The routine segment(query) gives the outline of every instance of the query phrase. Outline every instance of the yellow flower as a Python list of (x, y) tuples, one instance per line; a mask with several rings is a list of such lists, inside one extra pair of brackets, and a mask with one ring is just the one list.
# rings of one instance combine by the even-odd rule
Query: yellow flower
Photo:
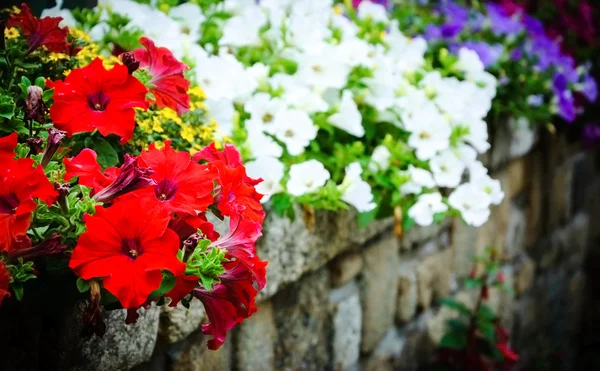
[(84, 67), (97, 57), (99, 52), (99, 46), (96, 44), (91, 44), (84, 47), (77, 53), (76, 58), (80, 67)]
[(150, 133), (152, 130), (152, 123), (150, 119), (149, 118), (145, 118), (143, 119), (138, 121), (138, 124), (141, 130), (147, 133)]
[(190, 143), (193, 143), (195, 139), (195, 133), (194, 129), (190, 126), (183, 126), (181, 131), (180, 133), (181, 137)]
[(159, 118), (160, 117), (153, 117), (152, 120), (152, 131), (159, 133), (163, 133), (164, 131), (162, 124)]
[(160, 150), (164, 148), (164, 142), (162, 141), (155, 141), (154, 144), (156, 149)]
[(18, 29), (14, 27), (10, 28), (6, 28), (4, 31), (4, 35), (5, 39), (14, 39), (19, 37), (20, 33)]
[(160, 119), (161, 120), (165, 121), (170, 120), (175, 122), (176, 124), (180, 125), (184, 124), (182, 120), (175, 111), (167, 107), (164, 108), (158, 111), (158, 115)]
[(387, 34), (385, 31), (381, 31), (379, 37), (381, 39), (382, 39), (386, 38)]
[(75, 28), (69, 28), (69, 32), (72, 37), (76, 39), (82, 40), (88, 43), (92, 42), (90, 37), (87, 33), (82, 30)]
[(10, 13), (15, 14), (19, 14), (21, 11), (21, 9), (16, 6), (13, 6), (11, 9)]
[(100, 54), (99, 58), (102, 60), (104, 68), (109, 69), (113, 68), (115, 65), (116, 64), (121, 64), (121, 62), (117, 56), (112, 55), (108, 57), (102, 56)]
[(70, 59), (70, 58), (67, 54), (61, 53), (56, 53), (52, 52), (50, 53), (49, 53), (45, 60), (46, 61), (56, 62), (63, 59)]
[(198, 86), (194, 86), (188, 90), (188, 94), (192, 97), (190, 98), (197, 98), (202, 99), (202, 100), (206, 98), (206, 95), (203, 89)]
[(71, 71), (69, 68), (67, 71), (66, 69), (63, 73), (63, 74), (65, 77), (69, 75), (71, 72)]

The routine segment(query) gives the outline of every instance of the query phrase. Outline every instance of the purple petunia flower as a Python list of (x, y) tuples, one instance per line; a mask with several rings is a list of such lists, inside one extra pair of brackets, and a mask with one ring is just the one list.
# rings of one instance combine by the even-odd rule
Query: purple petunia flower
[(585, 96), (587, 100), (591, 102), (595, 102), (598, 96), (598, 89), (596, 80), (589, 74), (589, 73), (585, 75), (583, 80), (582, 85), (581, 93)]
[(582, 139), (585, 146), (589, 148), (597, 145), (600, 141), (600, 126), (594, 123), (588, 123), (584, 125), (582, 133)]
[(569, 88), (568, 83), (566, 76), (560, 73), (556, 73), (553, 82), (553, 90), (555, 95), (557, 99), (557, 103), (558, 115), (571, 124), (575, 119), (576, 113), (575, 100), (572, 93)]
[(504, 48), (501, 44), (490, 45), (482, 41), (465, 41), (461, 46), (476, 52), (486, 68), (492, 65), (496, 64), (502, 55)]
[(491, 27), (494, 34), (499, 35), (514, 35), (524, 30), (522, 23), (517, 19), (510, 16), (501, 6), (494, 4), (487, 4), (487, 13), (491, 23)]
[(542, 94), (537, 94), (535, 95), (531, 95), (527, 97), (527, 102), (529, 106), (534, 107), (538, 107), (542, 105), (544, 101), (544, 98)]

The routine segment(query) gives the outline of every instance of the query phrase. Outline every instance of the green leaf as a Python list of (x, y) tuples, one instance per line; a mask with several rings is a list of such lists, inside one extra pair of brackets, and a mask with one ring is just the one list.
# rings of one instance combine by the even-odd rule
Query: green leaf
[(11, 97), (7, 95), (0, 95), (0, 117), (2, 117), (6, 119), (11, 119), (14, 115), (15, 107), (15, 103), (12, 97)]
[(80, 293), (84, 293), (90, 290), (90, 285), (88, 281), (81, 278), (78, 278), (76, 282), (76, 284), (77, 288)]
[(470, 279), (466, 279), (464, 284), (465, 286), (465, 288), (470, 289), (479, 287), (481, 284), (480, 280), (476, 279), (474, 279), (468, 278)]
[(369, 212), (367, 212), (359, 213), (358, 218), (358, 224), (360, 229), (362, 229), (369, 225), (369, 224), (375, 220), (377, 215), (378, 210), (377, 208)]
[(44, 102), (48, 102), (53, 96), (54, 90), (54, 88), (46, 90), (43, 93), (42, 98)]
[(479, 318), (484, 319), (482, 320), (492, 321), (496, 319), (496, 315), (494, 313), (489, 307), (485, 305), (481, 305), (479, 309), (478, 314)]
[(34, 84), (39, 87), (43, 89), (45, 88), (45, 78), (40, 76), (36, 79)]
[(27, 87), (31, 86), (31, 81), (26, 76), (22, 76), (21, 83), (25, 85)]
[(163, 272), (163, 278), (160, 287), (156, 290), (151, 293), (149, 297), (152, 300), (157, 300), (163, 296), (171, 290), (175, 285), (176, 281), (176, 277), (172, 274), (168, 272)]
[(460, 313), (460, 314), (468, 316), (471, 315), (471, 310), (463, 304), (457, 301), (456, 299), (452, 298), (442, 298), (444, 299), (440, 299), (440, 304), (443, 305)]
[(483, 334), (486, 339), (491, 342), (495, 342), (495, 327), (493, 323), (486, 321), (477, 321), (477, 324), (479, 329)]
[(11, 287), (15, 297), (18, 301), (21, 301), (24, 295), (23, 286), (20, 284), (12, 284)]
[(446, 348), (459, 350), (465, 348), (467, 344), (467, 337), (464, 335), (466, 334), (451, 332), (444, 335), (441, 340), (439, 346), (441, 348)]
[(104, 168), (112, 167), (117, 165), (119, 161), (118, 155), (116, 151), (110, 143), (105, 139), (101, 137), (95, 137), (93, 138), (87, 138), (91, 140), (86, 140), (86, 144), (97, 153), (97, 160), (100, 165)]

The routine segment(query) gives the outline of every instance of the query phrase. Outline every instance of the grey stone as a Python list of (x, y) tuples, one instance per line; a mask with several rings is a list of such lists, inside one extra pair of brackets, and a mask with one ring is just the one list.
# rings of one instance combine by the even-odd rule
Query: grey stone
[(198, 300), (193, 299), (190, 303), (190, 308), (188, 309), (180, 305), (174, 308), (167, 306), (163, 306), (160, 317), (159, 335), (168, 343), (174, 343), (182, 340), (191, 334), (200, 330), (200, 325), (208, 319), (202, 303)]
[(357, 253), (351, 253), (338, 258), (333, 261), (330, 267), (331, 271), (331, 275), (332, 285), (336, 287), (342, 286), (354, 278), (361, 270), (363, 266), (363, 263), (361, 255)]
[(514, 285), (515, 293), (519, 296), (524, 294), (532, 287), (535, 274), (535, 262), (525, 254), (521, 254), (518, 259), (515, 266), (515, 276)]
[(277, 339), (277, 330), (274, 318), (273, 307), (269, 301), (258, 305), (258, 311), (251, 317), (240, 324), (236, 334), (235, 348), (236, 368), (241, 371), (265, 370), (275, 370), (275, 353), (274, 346)]
[(367, 249), (362, 250), (363, 258), (365, 263), (360, 282), (361, 297), (363, 313), (361, 352), (367, 353), (373, 350), (394, 322), (396, 301), (396, 291), (390, 292), (388, 283), (397, 283), (397, 270), (399, 265), (398, 248), (398, 241), (393, 235), (389, 235)]
[(276, 326), (278, 333), (278, 341), (275, 347), (275, 369), (280, 370), (322, 370), (330, 367), (330, 349), (328, 340), (331, 333), (328, 298), (328, 286), (329, 278), (327, 269), (322, 269), (303, 277), (300, 281), (287, 287), (272, 298)]
[(414, 260), (410, 261), (404, 261), (400, 264), (398, 272), (398, 297), (396, 318), (398, 322), (403, 323), (410, 321), (416, 313), (417, 309), (418, 292), (417, 289), (417, 278), (416, 271), (417, 261)]
[(209, 350), (206, 343), (211, 337), (196, 333), (192, 335), (181, 343), (174, 345), (174, 349), (171, 353), (171, 371), (189, 371), (193, 370), (212, 371), (232, 370), (232, 342), (229, 337), (218, 350)]
[(305, 221), (302, 217), (303, 211), (297, 206), (295, 221), (278, 217), (273, 213), (268, 213), (265, 223), (264, 234), (257, 246), (259, 257), (270, 262), (267, 271), (267, 285), (259, 295), (259, 300), (263, 300), (272, 296), (283, 286), (288, 283), (297, 281), (303, 274), (316, 270), (342, 252), (361, 245), (383, 231), (391, 229), (392, 220), (388, 219), (371, 223), (367, 228), (361, 229), (358, 226), (357, 212), (353, 211), (345, 211), (337, 213), (326, 211), (317, 211), (314, 215), (314, 220)]
[(81, 344), (81, 354), (82, 360), (81, 364), (73, 369), (78, 370), (90, 370), (107, 371), (128, 369), (147, 361), (151, 358), (157, 338), (160, 308), (153, 305), (147, 310), (139, 309), (140, 316), (136, 324), (129, 325), (125, 324), (126, 310), (111, 311), (106, 314), (105, 321), (108, 329), (102, 338), (95, 336)]
[(372, 371), (397, 370), (396, 365), (405, 345), (406, 340), (395, 328), (391, 328), (377, 346), (377, 347), (373, 353), (364, 363), (363, 370), (368, 371)]
[(417, 318), (402, 328), (399, 334), (405, 341), (398, 359), (395, 363), (395, 370), (410, 371), (416, 371), (430, 360), (434, 351), (434, 345), (431, 341), (427, 329), (427, 325), (433, 317), (433, 312), (430, 310), (424, 312)]
[(405, 231), (400, 240), (400, 246), (403, 251), (409, 251), (420, 247), (423, 241), (434, 239), (449, 229), (452, 224), (452, 218), (447, 218), (439, 224), (435, 224), (425, 227), (415, 226)]
[(362, 318), (362, 312), (358, 290), (355, 284), (351, 283), (347, 289), (337, 289), (340, 291), (347, 291), (342, 293), (332, 293), (329, 298), (332, 302), (333, 344), (332, 348), (333, 352), (333, 366), (334, 370), (349, 370), (358, 362), (360, 355), (360, 349)]
[(431, 305), (434, 298), (448, 296), (450, 292), (450, 285), (454, 267), (454, 251), (451, 247), (435, 254), (426, 257), (421, 261), (416, 269), (417, 281), (418, 303), (421, 308), (426, 309)]
[(552, 174), (552, 180), (550, 192), (549, 223), (549, 229), (551, 230), (555, 229), (569, 220), (571, 214), (572, 204), (573, 169), (576, 159), (571, 159), (558, 168), (555, 169)]
[(509, 258), (515, 257), (525, 248), (525, 244), (527, 225), (525, 211), (514, 202), (506, 201), (504, 202), (510, 202), (510, 210), (508, 220), (508, 226), (505, 239), (504, 250), (508, 257)]

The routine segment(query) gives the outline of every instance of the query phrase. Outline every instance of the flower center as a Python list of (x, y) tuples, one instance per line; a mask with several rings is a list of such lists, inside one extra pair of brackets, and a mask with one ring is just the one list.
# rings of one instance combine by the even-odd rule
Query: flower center
[(16, 195), (12, 194), (2, 195), (0, 195), (0, 213), (5, 214), (13, 215), (16, 211), (20, 203), (19, 200)]
[(161, 201), (166, 201), (170, 200), (174, 198), (177, 191), (177, 184), (169, 179), (164, 179), (158, 183), (158, 184), (155, 188), (155, 193), (157, 198)]
[(294, 131), (290, 129), (288, 129), (284, 132), (284, 136), (288, 138), (292, 138), (294, 135)]
[(312, 68), (314, 72), (318, 73), (323, 72), (323, 67), (320, 65), (314, 65)]
[(144, 250), (140, 243), (140, 241), (136, 238), (130, 238), (122, 240), (121, 252), (125, 255), (129, 257), (134, 260), (143, 254)]
[(181, 32), (188, 35), (191, 33), (191, 29), (187, 26), (183, 26), (181, 29)]
[(271, 113), (266, 113), (263, 117), (263, 122), (266, 123), (271, 123), (273, 119), (273, 115), (269, 114)]
[(87, 99), (88, 99), (88, 104), (91, 109), (95, 111), (105, 111), (107, 107), (110, 100), (108, 96), (103, 93), (102, 91), (98, 91), (89, 95)]
[(427, 132), (422, 132), (419, 134), (419, 138), (422, 139), (428, 139), (432, 136)]

